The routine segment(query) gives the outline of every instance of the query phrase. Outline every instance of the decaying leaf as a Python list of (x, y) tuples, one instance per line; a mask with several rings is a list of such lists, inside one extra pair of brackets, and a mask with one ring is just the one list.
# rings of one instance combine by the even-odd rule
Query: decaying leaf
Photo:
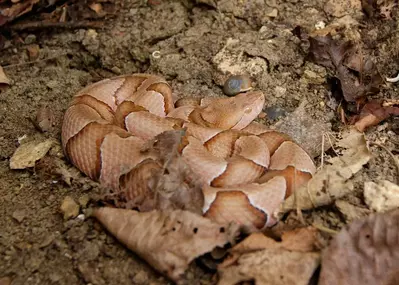
[(9, 85), (10, 84), (10, 80), (9, 79), (6, 75), (2, 67), (0, 65), (0, 87), (2, 83), (3, 84)]
[(219, 268), (224, 268), (236, 263), (238, 259), (242, 254), (267, 249), (284, 249), (292, 251), (305, 252), (318, 251), (318, 230), (313, 227), (306, 227), (284, 232), (281, 237), (282, 241), (279, 242), (267, 236), (260, 232), (253, 233), (232, 248), (230, 249), (228, 258), (224, 260), (222, 264), (220, 264)]
[(364, 195), (366, 204), (372, 209), (378, 212), (386, 212), (394, 209), (399, 208), (399, 186), (387, 180), (383, 180), (378, 183), (371, 182), (365, 182), (364, 187)]
[(219, 270), (220, 280), (218, 285), (228, 285), (241, 284), (242, 281), (254, 281), (255, 284), (270, 285), (285, 285), (290, 284), (303, 285), (307, 285), (313, 274), (320, 262), (320, 254), (312, 252), (302, 252), (292, 251), (281, 248), (277, 249), (266, 249), (250, 253), (246, 253), (239, 257), (235, 264)]
[(38, 0), (26, 0), (22, 1), (19, 1), (15, 4), (13, 0), (10, 5), (1, 6), (0, 9), (0, 26), (15, 19), (16, 18), (21, 16), (31, 11), (34, 5), (38, 3), (40, 1)]
[(309, 57), (316, 63), (322, 65), (332, 70), (334, 74), (340, 82), (341, 89), (344, 97), (347, 102), (354, 102), (359, 99), (368, 95), (376, 93), (379, 91), (380, 84), (383, 83), (383, 79), (379, 73), (377, 68), (371, 59), (364, 55), (362, 53), (359, 48), (349, 41), (341, 43), (333, 39), (331, 35), (322, 36), (310, 37), (310, 48)]
[(145, 260), (157, 270), (171, 279), (176, 282), (181, 281), (184, 273), (191, 261), (204, 254), (211, 251), (216, 247), (222, 247), (233, 240), (238, 232), (238, 227), (233, 225), (222, 225), (214, 222), (199, 215), (186, 211), (179, 210), (169, 211), (154, 211), (141, 213), (137, 211), (105, 207), (93, 210), (93, 216), (97, 218), (107, 229), (112, 234), (122, 243)]
[(283, 202), (280, 208), (281, 213), (285, 213), (298, 207), (301, 209), (311, 209), (320, 206), (330, 204), (335, 200), (345, 195), (353, 190), (353, 184), (349, 179), (363, 167), (372, 157), (367, 145), (364, 135), (352, 127), (343, 134), (343, 138), (337, 142), (337, 146), (344, 149), (343, 154), (332, 158), (328, 161), (329, 164), (324, 165), (322, 169), (316, 173), (312, 179), (305, 185), (301, 187), (295, 192), (297, 194), (291, 196)]
[(389, 285), (398, 284), (399, 280), (399, 241), (398, 237), (399, 227), (399, 211), (395, 211), (390, 213), (380, 214), (374, 214), (362, 219), (355, 221), (336, 235), (327, 250), (323, 253), (322, 260), (322, 268), (318, 285)]
[(179, 209), (188, 210), (202, 215), (202, 208), (204, 203), (204, 199), (202, 191), (202, 184), (200, 180), (187, 164), (179, 152), (179, 149), (184, 140), (185, 130), (178, 130), (176, 131), (166, 131), (156, 137), (153, 143), (151, 150), (157, 152), (163, 164), (162, 170), (155, 175), (150, 182), (150, 187), (155, 194), (156, 202), (156, 208), (161, 210), (170, 209)]
[(48, 139), (41, 142), (36, 141), (32, 141), (21, 145), (14, 153), (10, 160), (10, 169), (24, 169), (30, 167), (34, 167), (36, 161), (44, 157), (51, 148), (56, 142), (52, 139)]
[[(122, 193), (111, 194), (106, 197), (119, 208), (134, 208), (143, 211), (150, 211), (154, 209), (167, 210), (179, 209), (186, 210), (196, 213), (201, 214), (204, 201), (201, 181), (186, 163), (179, 151), (184, 143), (185, 129), (181, 130), (166, 131), (157, 136), (152, 140), (147, 142), (141, 151), (156, 159), (155, 160), (149, 159), (144, 160), (128, 173), (120, 177), (120, 182)], [(125, 184), (133, 185), (126, 189)]]
[(348, 202), (349, 201), (341, 200), (337, 200), (336, 202), (335, 200), (335, 205), (337, 208), (341, 213), (345, 219), (346, 223), (350, 223), (354, 220), (368, 216), (371, 212), (370, 210), (365, 207), (361, 207)]
[(374, 126), (391, 116), (399, 116), (399, 104), (395, 104), (389, 105), (384, 106), (384, 103), (376, 100), (368, 102), (364, 105), (359, 116), (355, 118), (356, 120), (355, 124), (354, 124), (359, 131), (363, 132), (367, 127)]

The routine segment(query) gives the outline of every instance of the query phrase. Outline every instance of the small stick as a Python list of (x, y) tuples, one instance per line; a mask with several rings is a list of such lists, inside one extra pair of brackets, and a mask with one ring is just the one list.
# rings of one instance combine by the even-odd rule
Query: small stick
[(59, 58), (61, 56), (65, 56), (69, 54), (67, 53), (63, 53), (50, 57), (38, 60), (25, 62), (16, 64), (12, 64), (4, 66), (3, 65), (3, 69), (9, 69), (17, 67), (19, 67), (27, 65), (34, 64), (47, 61), (49, 60), (53, 60)]
[(29, 30), (33, 30), (53, 28), (71, 29), (86, 28), (101, 28), (105, 26), (104, 22), (94, 21), (69, 22), (51, 22), (33, 21), (35, 22), (20, 23), (14, 24), (7, 27), (8, 29), (18, 31)]
[(333, 230), (324, 226), (316, 224), (317, 223), (312, 223), (312, 226), (316, 228), (321, 231), (331, 234), (333, 234), (334, 235), (339, 233), (339, 231)]

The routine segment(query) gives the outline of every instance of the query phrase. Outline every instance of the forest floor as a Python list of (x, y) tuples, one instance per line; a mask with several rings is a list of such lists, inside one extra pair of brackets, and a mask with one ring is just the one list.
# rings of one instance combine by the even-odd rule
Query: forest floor
[[(361, 1), (318, 1), (314, 0), (266, 1), (188, 1), (133, 1), (104, 2), (106, 17), (97, 18), (101, 27), (24, 28), (4, 30), (0, 46), (0, 65), (11, 82), (0, 91), (0, 278), (9, 277), (13, 285), (49, 284), (165, 284), (169, 282), (105, 231), (99, 223), (92, 219), (64, 219), (59, 207), (67, 195), (79, 202), (81, 214), (101, 192), (101, 188), (70, 165), (59, 146), (54, 147), (35, 167), (22, 170), (10, 170), (10, 159), (20, 144), (51, 138), (59, 142), (63, 115), (73, 95), (87, 84), (109, 77), (132, 73), (152, 73), (164, 76), (171, 85), (176, 96), (223, 96), (223, 83), (230, 74), (250, 73), (256, 85), (266, 96), (264, 123), (271, 126), (283, 121), (300, 108), (307, 118), (296, 134), (301, 142), (312, 144), (308, 149), (320, 167), (322, 133), (334, 134), (345, 128), (337, 109), (342, 102), (333, 95), (331, 71), (307, 58), (309, 46), (300, 34), (309, 34), (318, 27), (336, 23), (344, 38), (357, 42), (375, 65), (382, 77), (395, 77), (399, 69), (399, 21), (380, 15), (368, 15), (362, 10)], [(329, 229), (338, 230), (354, 218), (366, 215), (370, 212), (364, 202), (362, 191), (365, 181), (389, 180), (397, 183), (398, 172), (388, 152), (377, 145), (370, 145), (373, 157), (353, 178), (355, 190), (339, 203), (304, 212), (305, 221), (310, 224), (315, 222)], [(398, 158), (399, 117), (392, 117), (366, 130), (367, 140), (386, 146)], [(189, 284), (215, 284), (215, 277), (200, 266), (192, 265), (188, 273)], [(53, 124), (47, 132), (41, 132), (34, 124), (38, 110), (45, 105), (50, 111)], [(398, 84), (385, 82), (373, 98), (398, 99)], [(321, 126), (311, 135), (307, 136), (308, 127)], [(339, 205), (350, 208), (352, 214), (348, 215)]]

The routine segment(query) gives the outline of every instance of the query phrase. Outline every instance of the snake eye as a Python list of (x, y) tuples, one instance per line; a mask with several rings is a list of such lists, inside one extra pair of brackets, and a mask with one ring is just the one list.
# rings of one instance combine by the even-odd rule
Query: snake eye
[(229, 96), (233, 96), (238, 94), (249, 90), (252, 89), (252, 83), (250, 77), (246, 75), (236, 75), (229, 77), (226, 81), (224, 85), (223, 90), (224, 93)]

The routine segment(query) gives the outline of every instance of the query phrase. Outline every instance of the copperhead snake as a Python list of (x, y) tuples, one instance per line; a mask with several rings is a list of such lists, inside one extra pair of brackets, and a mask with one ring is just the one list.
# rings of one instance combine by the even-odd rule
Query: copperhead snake
[(272, 214), (284, 199), (292, 194), (294, 190), (309, 180), (315, 172), (315, 166), (311, 157), (287, 135), (268, 129), (263, 125), (254, 121), (261, 111), (265, 102), (265, 95), (260, 91), (250, 91), (227, 98), (184, 98), (174, 102), (170, 85), (161, 77), (148, 74), (133, 74), (106, 79), (85, 87), (75, 95), (64, 116), (62, 128), (62, 145), (65, 153), (72, 163), (89, 177), (114, 190), (124, 192), (129, 199), (135, 199), (138, 190), (136, 181), (138, 168), (153, 167), (147, 163), (157, 159), (149, 154), (144, 154), (140, 151), (145, 143), (162, 132), (185, 128), (185, 143), (180, 150), (180, 154), (192, 170), (200, 177), (204, 196), (203, 215), (220, 222), (231, 221), (261, 229), (275, 224), (276, 220)]

